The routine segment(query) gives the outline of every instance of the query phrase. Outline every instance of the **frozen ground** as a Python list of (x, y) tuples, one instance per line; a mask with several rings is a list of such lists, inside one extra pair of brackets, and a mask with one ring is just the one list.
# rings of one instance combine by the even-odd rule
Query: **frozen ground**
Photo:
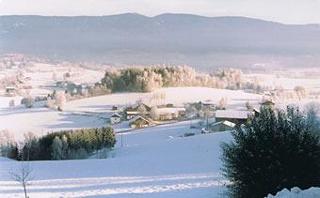
[[(230, 133), (220, 133), (205, 135), (198, 135), (186, 138), (179, 137), (186, 132), (190, 132), (190, 122), (183, 122), (174, 124), (146, 129), (137, 130), (136, 132), (117, 135), (118, 142), (111, 158), (105, 159), (76, 160), (72, 161), (48, 161), (30, 162), (33, 172), (34, 180), (29, 187), (30, 197), (34, 198), (51, 197), (112, 197), (119, 198), (142, 197), (191, 198), (224, 197), (223, 195), (225, 182), (220, 173), (221, 164), (220, 159), (220, 144), (225, 141), (230, 141)], [(0, 165), (0, 198), (13, 197), (22, 197), (22, 188), (16, 183), (10, 180), (8, 172), (19, 169), (21, 164), (13, 161), (2, 159)]]
[[(111, 109), (113, 105), (119, 106), (123, 106), (134, 103), (138, 100), (142, 99), (148, 102), (154, 93), (147, 93), (143, 94), (139, 93), (125, 93), (121, 94), (115, 94), (72, 101), (66, 104), (64, 113), (44, 108), (33, 108), (29, 109), (19, 106), (12, 108), (8, 108), (8, 97), (0, 97), (0, 129), (7, 129), (15, 134), (17, 139), (21, 138), (23, 134), (30, 131), (40, 135), (49, 131), (55, 131), (65, 129), (99, 127), (106, 125), (106, 119), (112, 113)], [(245, 108), (246, 101), (250, 101), (251, 104), (258, 104), (262, 97), (258, 95), (245, 93), (241, 91), (235, 91), (219, 89), (194, 87), (186, 87), (182, 88), (167, 88), (158, 90), (157, 93), (165, 94), (165, 103), (173, 103), (179, 105), (189, 102), (196, 102), (208, 100), (212, 100), (216, 104), (222, 97), (227, 98), (228, 104), (228, 108), (234, 109)]]
[[(30, 86), (33, 88), (26, 90), (20, 88), (21, 94), (24, 95), (29, 94), (33, 96), (46, 95), (49, 93), (52, 93), (53, 87), (57, 81), (61, 81), (66, 80), (79, 84), (84, 83), (93, 84), (95, 83), (104, 76), (104, 69), (98, 70), (89, 69), (68, 63), (70, 64), (54, 64), (36, 63), (32, 62), (21, 68), (15, 68), (0, 70), (0, 79), (6, 77), (14, 77), (20, 74), (22, 75), (21, 79), (23, 83), (21, 87), (26, 86)], [(64, 74), (69, 73), (71, 76), (66, 79), (64, 78)], [(0, 93), (4, 91), (0, 90)]]

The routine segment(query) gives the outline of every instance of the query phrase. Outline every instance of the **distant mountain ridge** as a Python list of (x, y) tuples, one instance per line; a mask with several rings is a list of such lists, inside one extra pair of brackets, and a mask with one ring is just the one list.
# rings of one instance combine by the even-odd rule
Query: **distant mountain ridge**
[(242, 17), (207, 17), (185, 14), (164, 14), (153, 17), (149, 17), (132, 13), (125, 14), (106, 16), (89, 16), (67, 17), (43, 16), (0, 16), (0, 53), (22, 53), (37, 56), (48, 57), (54, 59), (104, 62), (116, 65), (129, 64), (187, 64), (199, 67), (232, 66), (239, 67), (257, 64), (275, 66), (279, 65), (290, 66), (298, 66), (302, 64), (309, 66), (316, 66), (320, 60), (320, 25), (290, 25)]

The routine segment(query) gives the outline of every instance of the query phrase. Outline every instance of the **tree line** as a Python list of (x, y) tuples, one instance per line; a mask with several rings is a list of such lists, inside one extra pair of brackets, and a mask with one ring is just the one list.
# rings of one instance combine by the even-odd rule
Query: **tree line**
[(82, 129), (76, 130), (70, 130), (58, 132), (51, 133), (41, 137), (37, 137), (30, 133), (25, 136), (25, 140), (21, 147), (18, 143), (10, 143), (6, 144), (0, 149), (2, 152), (1, 154), (8, 157), (12, 159), (24, 161), (41, 160), (54, 160), (77, 159), (82, 159), (87, 157), (95, 152), (105, 148), (111, 148), (115, 145), (116, 141), (115, 134), (112, 128), (108, 127), (107, 128), (103, 127), (103, 128)]
[(122, 92), (126, 91), (139, 92), (149, 92), (162, 87), (196, 86), (210, 87), (215, 88), (238, 89), (244, 86), (249, 87), (254, 87), (250, 85), (242, 80), (242, 73), (240, 70), (232, 69), (228, 69), (220, 70), (210, 74), (196, 72), (193, 68), (185, 66), (152, 66), (150, 67), (136, 67), (117, 69), (113, 68), (106, 72), (104, 77), (101, 82), (96, 84), (96, 87), (107, 89), (113, 92)]
[(317, 112), (314, 107), (305, 112), (293, 107), (288, 107), (287, 110), (277, 110), (270, 108), (262, 108), (260, 115), (255, 117), (244, 126), (239, 128), (232, 133), (233, 137), (233, 141), (229, 143), (224, 143), (222, 147), (223, 153), (223, 169), (224, 176), (231, 182), (228, 186), (229, 197), (240, 198), (249, 198), (266, 197), (269, 193), (274, 195), (278, 192), (285, 188), (290, 189), (294, 187), (298, 187), (304, 189), (320, 185), (320, 124), (317, 116)]

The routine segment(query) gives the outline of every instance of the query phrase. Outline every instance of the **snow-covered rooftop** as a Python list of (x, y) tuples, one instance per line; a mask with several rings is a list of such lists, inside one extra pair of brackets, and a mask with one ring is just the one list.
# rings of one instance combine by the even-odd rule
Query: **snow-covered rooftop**
[(178, 111), (183, 111), (187, 110), (184, 108), (180, 108), (181, 107), (177, 108), (159, 108), (157, 109), (157, 113), (162, 114), (172, 114), (180, 112)]
[(135, 117), (130, 120), (130, 122), (135, 122), (135, 121), (140, 119), (144, 120), (148, 122), (150, 122), (152, 121), (142, 116), (139, 115)]
[(111, 117), (120, 117), (122, 116), (118, 113), (114, 113), (114, 115), (113, 113)]
[(215, 117), (218, 118), (229, 118), (242, 119), (246, 119), (253, 113), (249, 111), (245, 111), (229, 110), (217, 110), (215, 114)]
[(217, 122), (212, 124), (211, 126), (215, 126), (221, 124), (228, 126), (233, 128), (234, 126), (235, 128), (236, 124), (232, 122), (225, 120), (226, 121)]

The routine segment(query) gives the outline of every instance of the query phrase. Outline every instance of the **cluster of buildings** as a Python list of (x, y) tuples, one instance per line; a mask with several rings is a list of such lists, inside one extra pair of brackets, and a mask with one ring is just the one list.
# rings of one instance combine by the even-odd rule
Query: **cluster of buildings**
[[(215, 111), (213, 121), (209, 122), (207, 122), (206, 127), (202, 129), (202, 133), (207, 133), (224, 131), (228, 131), (233, 130), (238, 126), (245, 123), (251, 118), (255, 116), (259, 116), (260, 112), (259, 109), (254, 108), (252, 109), (243, 111), (235, 110), (219, 110)], [(276, 104), (271, 100), (267, 100), (259, 104), (262, 106), (272, 107)]]
[[(121, 111), (116, 108), (112, 109), (118, 111), (110, 117), (110, 122), (112, 125), (117, 124), (123, 121), (127, 121), (129, 126), (132, 128), (142, 128), (152, 126), (170, 121), (187, 120), (187, 119), (204, 118), (205, 122), (205, 127), (201, 129), (203, 133), (207, 133), (223, 131), (232, 130), (236, 127), (246, 122), (251, 118), (259, 115), (259, 109), (241, 110), (243, 111), (236, 110), (232, 110), (220, 109), (216, 108), (214, 104), (209, 102), (203, 102), (199, 103), (196, 103), (200, 105), (200, 110), (195, 112), (202, 112), (201, 115), (196, 113), (187, 111), (185, 107), (177, 107), (172, 104), (168, 104), (159, 106), (155, 106), (151, 107), (143, 103), (138, 104), (134, 106), (130, 106), (125, 108)], [(276, 104), (271, 101), (267, 100), (260, 104), (266, 106), (272, 106)], [(189, 114), (193, 114), (195, 116), (190, 116)], [(208, 110), (207, 112), (204, 110)]]
[(126, 108), (121, 112), (123, 113), (114, 113), (110, 118), (110, 122), (111, 124), (115, 124), (119, 123), (123, 120), (125, 120), (129, 122), (129, 126), (132, 128), (141, 128), (155, 125), (164, 122), (184, 119), (186, 114), (186, 109), (182, 107), (175, 107), (174, 105), (170, 104), (159, 106), (155, 106), (151, 107), (143, 103), (141, 103), (134, 106), (131, 106)]
[(90, 87), (88, 84), (77, 84), (70, 81), (60, 81), (56, 82), (56, 87), (67, 92), (68, 93), (73, 96), (74, 95), (87, 95)]

